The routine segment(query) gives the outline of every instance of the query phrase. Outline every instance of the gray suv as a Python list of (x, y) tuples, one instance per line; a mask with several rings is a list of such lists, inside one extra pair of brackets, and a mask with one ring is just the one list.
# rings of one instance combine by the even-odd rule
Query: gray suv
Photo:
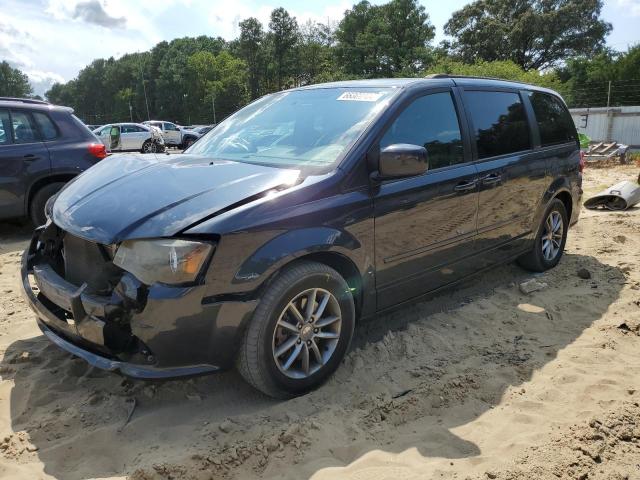
[(36, 226), (45, 223), (44, 207), (49, 198), (58, 192), (65, 183), (103, 158), (107, 156), (105, 147), (78, 118), (74, 116), (71, 108), (52, 105), (46, 102), (37, 100), (0, 97), (0, 220), (28, 216)]

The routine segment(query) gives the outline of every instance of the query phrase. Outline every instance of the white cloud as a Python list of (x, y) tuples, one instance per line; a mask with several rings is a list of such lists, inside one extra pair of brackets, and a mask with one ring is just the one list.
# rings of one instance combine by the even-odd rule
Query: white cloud
[[(209, 9), (208, 21), (212, 28), (214, 35), (218, 35), (228, 40), (235, 39), (239, 34), (239, 22), (249, 17), (256, 17), (267, 31), (271, 12), (280, 5), (261, 4), (257, 6), (252, 2), (240, 1), (230, 2), (223, 0), (205, 2)], [(350, 8), (352, 4), (348, 2), (342, 2), (342, 4), (327, 6), (319, 13), (293, 8), (286, 8), (290, 15), (296, 18), (299, 26), (310, 20), (322, 23), (326, 23), (328, 19), (332, 22), (341, 19), (346, 9)]]
[(626, 10), (633, 16), (640, 16), (640, 0), (617, 0), (618, 5)]

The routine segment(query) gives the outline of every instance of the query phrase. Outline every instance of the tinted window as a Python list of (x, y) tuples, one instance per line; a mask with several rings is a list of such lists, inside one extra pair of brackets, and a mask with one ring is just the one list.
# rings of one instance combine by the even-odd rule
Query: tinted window
[(381, 149), (393, 144), (404, 143), (418, 145), (426, 148), (428, 154), (430, 170), (464, 162), (463, 149), (459, 124), (453, 100), (450, 93), (444, 92), (424, 96), (419, 98), (409, 105), (396, 119), (386, 132), (380, 143)]
[(486, 158), (526, 150), (531, 148), (529, 127), (526, 118), (526, 114), (522, 103), (519, 94), (507, 92), (471, 91), (465, 93), (465, 104), (471, 115), (477, 144), (478, 158)]
[(11, 111), (14, 143), (28, 143), (37, 141), (37, 137), (35, 129), (28, 114), (26, 112), (16, 111)]
[(58, 135), (57, 130), (55, 126), (49, 117), (45, 114), (41, 112), (34, 112), (33, 114), (36, 122), (39, 127), (44, 140), (50, 140), (55, 139)]
[(135, 125), (122, 125), (121, 128), (122, 133), (135, 133), (143, 131), (143, 130)]
[(538, 92), (530, 92), (529, 95), (536, 118), (541, 138), (541, 142), (542, 146), (564, 143), (572, 141), (576, 141), (576, 129), (570, 114), (564, 105), (558, 99), (551, 95)]
[(0, 109), (0, 145), (5, 144), (11, 143), (11, 138), (10, 133), (11, 125), (9, 115), (7, 110)]
[(165, 130), (169, 130), (173, 131), (178, 130), (176, 126), (174, 124), (168, 123), (165, 122), (164, 125)]

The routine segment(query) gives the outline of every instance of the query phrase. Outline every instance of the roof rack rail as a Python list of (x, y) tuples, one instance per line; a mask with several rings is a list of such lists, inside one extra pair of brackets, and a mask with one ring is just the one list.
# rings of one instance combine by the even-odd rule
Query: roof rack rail
[(454, 79), (458, 78), (463, 79), (470, 79), (493, 80), (506, 82), (519, 83), (525, 84), (527, 83), (515, 80), (511, 80), (495, 77), (484, 76), (462, 75), (454, 74), (437, 73), (431, 74), (425, 76), (424, 78), (429, 79), (442, 79), (447, 78)]
[(49, 102), (42, 100), (26, 98), (8, 97), (1, 97), (0, 95), (0, 101), (6, 101), (19, 102), (31, 104), (40, 104), (47, 105), (50, 103)]

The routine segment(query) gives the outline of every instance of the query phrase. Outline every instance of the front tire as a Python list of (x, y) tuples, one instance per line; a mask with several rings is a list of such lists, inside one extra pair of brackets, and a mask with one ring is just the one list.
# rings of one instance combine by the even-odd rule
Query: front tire
[(270, 396), (283, 399), (301, 395), (320, 386), (338, 367), (348, 349), (353, 333), (355, 322), (355, 311), (353, 298), (346, 282), (335, 270), (323, 264), (305, 261), (294, 264), (282, 271), (264, 293), (245, 331), (237, 360), (238, 370), (248, 383)]
[(32, 197), (29, 207), (29, 216), (34, 226), (40, 226), (46, 223), (45, 207), (48, 200), (60, 190), (65, 184), (64, 182), (54, 182), (41, 187)]
[(566, 241), (569, 224), (567, 211), (562, 201), (556, 198), (551, 203), (543, 215), (534, 244), (534, 248), (529, 252), (521, 257), (517, 260), (520, 265), (526, 269), (537, 272), (542, 272), (547, 270), (556, 266), (562, 257)]

